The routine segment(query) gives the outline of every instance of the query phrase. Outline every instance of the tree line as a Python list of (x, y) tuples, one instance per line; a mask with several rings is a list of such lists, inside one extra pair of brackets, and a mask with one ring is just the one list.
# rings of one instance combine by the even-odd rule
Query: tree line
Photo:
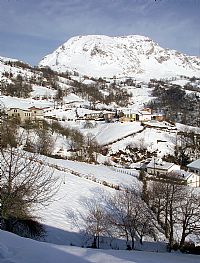
[(149, 87), (153, 89), (152, 96), (157, 97), (148, 103), (148, 104), (153, 110), (165, 112), (166, 118), (174, 122), (179, 122), (184, 124), (191, 125), (198, 127), (200, 127), (200, 118), (199, 120), (200, 112), (200, 96), (195, 92), (191, 93), (187, 93), (180, 85), (170, 84), (163, 81), (149, 82)]
[(91, 247), (98, 248), (105, 238), (122, 238), (126, 240), (126, 249), (135, 249), (135, 241), (142, 243), (144, 239), (151, 237), (154, 241), (159, 240), (161, 236), (165, 237), (168, 242), (168, 247), (169, 251), (179, 249), (184, 251), (187, 241), (188, 236), (192, 237), (200, 235), (200, 195), (197, 190), (180, 183), (175, 172), (167, 175), (167, 180), (160, 179), (156, 181), (146, 181), (145, 176), (143, 179), (143, 187), (136, 188), (133, 186), (117, 192), (111, 196), (107, 196), (104, 200), (94, 199), (89, 199), (84, 202), (86, 212), (76, 215), (72, 212), (67, 213), (70, 220), (71, 220), (90, 237)]

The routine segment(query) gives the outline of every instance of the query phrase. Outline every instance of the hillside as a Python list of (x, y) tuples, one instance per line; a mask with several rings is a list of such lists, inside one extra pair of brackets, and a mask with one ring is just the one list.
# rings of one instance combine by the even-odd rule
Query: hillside
[(117, 263), (124, 263), (128, 262), (139, 263), (151, 263), (149, 262), (158, 263), (169, 263), (167, 262), (176, 263), (195, 263), (199, 262), (199, 256), (192, 255), (161, 253), (156, 253), (135, 251), (133, 252), (127, 251), (105, 250), (99, 250), (82, 248), (78, 248), (70, 246), (61, 246), (38, 242), (29, 239), (25, 239), (9, 233), (2, 231), (0, 233), (0, 261), (8, 263), (42, 263), (44, 262), (53, 263), (57, 262), (62, 263), (70, 262), (71, 263), (91, 263), (89, 262), (98, 263), (104, 262)]
[(188, 56), (177, 51), (163, 48), (161, 47), (155, 42), (147, 37), (137, 35), (133, 35), (121, 37), (111, 37), (100, 35), (88, 35), (86, 36), (78, 36), (70, 39), (52, 53), (43, 58), (39, 64), (41, 66), (48, 66), (52, 69), (61, 72), (66, 72), (66, 70), (76, 71), (84, 75), (96, 77), (102, 77), (125, 76), (136, 77), (145, 79), (154, 78), (170, 77), (179, 75), (194, 76), (200, 76), (200, 60), (198, 57)]

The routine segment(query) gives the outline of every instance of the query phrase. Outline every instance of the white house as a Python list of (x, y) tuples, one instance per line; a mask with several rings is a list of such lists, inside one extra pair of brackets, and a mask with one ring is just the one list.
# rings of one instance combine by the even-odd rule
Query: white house
[(196, 182), (197, 186), (200, 186), (200, 159), (198, 159), (194, 161), (187, 165), (188, 171), (195, 174), (196, 176)]
[(191, 186), (192, 187), (199, 187), (200, 185), (200, 176), (199, 176), (195, 173), (187, 171), (182, 170), (178, 170), (176, 171), (175, 171), (177, 175), (179, 175), (181, 179), (184, 179), (186, 181), (187, 185)]
[(139, 121), (150, 121), (152, 118), (152, 112), (150, 108), (148, 108), (138, 111), (139, 119)]
[(198, 159), (194, 161), (187, 165), (188, 171), (193, 172), (200, 176), (200, 159)]
[(166, 174), (171, 172), (173, 171), (180, 170), (180, 166), (173, 163), (168, 162), (161, 160), (163, 159), (158, 158), (154, 158), (150, 161), (151, 162), (146, 165), (147, 173), (154, 175)]

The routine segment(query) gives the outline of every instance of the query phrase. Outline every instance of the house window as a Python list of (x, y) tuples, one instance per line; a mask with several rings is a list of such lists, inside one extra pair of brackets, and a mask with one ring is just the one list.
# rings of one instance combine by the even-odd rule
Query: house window
[(36, 114), (36, 111), (33, 112)]

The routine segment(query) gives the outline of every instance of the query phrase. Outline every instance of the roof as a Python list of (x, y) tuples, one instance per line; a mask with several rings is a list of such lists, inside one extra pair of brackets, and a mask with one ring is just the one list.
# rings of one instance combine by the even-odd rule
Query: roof
[(33, 106), (32, 106), (27, 109), (32, 110), (43, 110), (44, 108), (43, 107), (41, 108)]
[(29, 108), (25, 109), (23, 109), (19, 107), (14, 107), (7, 109), (7, 112), (13, 110), (27, 111), (30, 111)]
[(184, 179), (188, 180), (193, 174), (194, 176), (194, 173), (182, 170), (175, 170), (174, 172), (180, 176)]
[(147, 164), (146, 168), (150, 168), (162, 170), (167, 170), (171, 168), (171, 167), (175, 165), (174, 163), (167, 162), (163, 161), (160, 159), (152, 159), (148, 165)]
[(152, 115), (151, 112), (143, 110), (142, 110), (138, 112), (141, 114), (144, 115)]
[(200, 171), (200, 159), (198, 159), (194, 161), (187, 165), (188, 168), (192, 168), (199, 169)]

